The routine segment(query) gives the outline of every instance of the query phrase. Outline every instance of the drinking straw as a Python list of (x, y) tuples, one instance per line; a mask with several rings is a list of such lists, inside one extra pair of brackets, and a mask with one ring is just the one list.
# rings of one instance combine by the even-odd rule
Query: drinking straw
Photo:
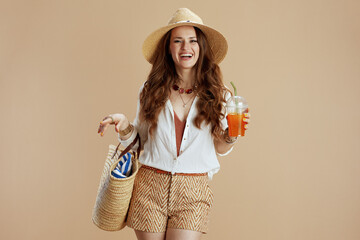
[[(234, 89), (234, 96), (237, 96), (237, 90), (233, 82), (232, 81), (230, 82), (232, 86)], [(235, 98), (236, 109), (237, 107), (238, 109), (239, 102), (237, 98)]]
[(230, 82), (232, 86), (234, 89), (234, 96), (237, 96), (237, 90), (233, 82), (232, 81)]

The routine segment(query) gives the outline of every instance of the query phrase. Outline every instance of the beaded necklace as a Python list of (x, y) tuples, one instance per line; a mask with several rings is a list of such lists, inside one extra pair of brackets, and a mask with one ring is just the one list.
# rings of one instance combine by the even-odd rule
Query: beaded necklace
[(187, 93), (185, 94), (190, 94), (194, 91), (193, 88), (186, 89), (182, 88), (180, 88), (176, 83), (175, 85), (174, 83), (173, 88), (175, 91), (179, 91), (180, 94)]

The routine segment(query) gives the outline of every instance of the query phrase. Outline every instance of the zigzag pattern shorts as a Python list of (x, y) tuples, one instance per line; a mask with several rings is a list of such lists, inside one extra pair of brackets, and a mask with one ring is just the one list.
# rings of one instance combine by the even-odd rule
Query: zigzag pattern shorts
[(157, 172), (153, 170), (141, 167), (136, 177), (126, 225), (136, 230), (148, 232), (165, 232), (167, 228), (186, 229), (206, 233), (208, 229), (209, 217), (209, 213), (213, 203), (213, 194), (208, 184), (208, 176), (187, 176), (166, 174)]

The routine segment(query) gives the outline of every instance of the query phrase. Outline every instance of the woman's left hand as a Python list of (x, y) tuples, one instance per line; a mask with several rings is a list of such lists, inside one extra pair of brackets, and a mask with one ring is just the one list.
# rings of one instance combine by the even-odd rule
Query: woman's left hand
[(248, 125), (250, 122), (250, 115), (251, 117), (250, 113), (244, 113), (243, 122), (246, 124), (244, 126), (245, 130), (248, 130)]

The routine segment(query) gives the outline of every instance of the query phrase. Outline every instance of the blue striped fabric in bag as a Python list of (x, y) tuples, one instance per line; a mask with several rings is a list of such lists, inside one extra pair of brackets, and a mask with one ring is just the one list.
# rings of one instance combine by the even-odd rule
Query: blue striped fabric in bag
[(125, 178), (130, 176), (132, 172), (132, 156), (130, 153), (126, 153), (121, 159), (114, 170), (110, 174), (116, 178)]

